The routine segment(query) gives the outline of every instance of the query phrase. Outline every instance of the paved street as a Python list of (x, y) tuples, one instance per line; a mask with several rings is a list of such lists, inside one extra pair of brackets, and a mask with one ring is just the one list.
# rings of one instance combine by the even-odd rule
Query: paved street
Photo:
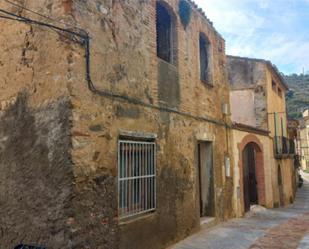
[(298, 191), (296, 200), (294, 204), (286, 208), (282, 208), (270, 210), (260, 210), (253, 213), (248, 218), (234, 219), (226, 223), (217, 226), (208, 230), (203, 230), (172, 247), (172, 249), (309, 249), (309, 176), (306, 174), (303, 188)]

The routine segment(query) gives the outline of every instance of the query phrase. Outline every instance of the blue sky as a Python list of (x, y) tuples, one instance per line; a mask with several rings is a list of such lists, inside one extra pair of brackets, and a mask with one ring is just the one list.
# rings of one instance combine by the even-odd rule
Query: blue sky
[(222, 35), (226, 41), (227, 54), (259, 58), (270, 60), (283, 72), (287, 74), (294, 73), (302, 73), (303, 69), (309, 72), (309, 0), (194, 0), (202, 8), (213, 23), (215, 27)]

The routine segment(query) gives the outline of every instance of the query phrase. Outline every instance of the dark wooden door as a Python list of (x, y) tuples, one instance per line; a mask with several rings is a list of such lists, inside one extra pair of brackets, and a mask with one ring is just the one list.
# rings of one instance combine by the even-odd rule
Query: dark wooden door
[(244, 150), (243, 155), (243, 181), (244, 199), (244, 204), (245, 212), (249, 211), (250, 209), (250, 203), (249, 186), (249, 172), (248, 163), (249, 159), (248, 154), (248, 150), (247, 146)]
[(258, 204), (258, 192), (257, 188), (256, 169), (256, 152), (254, 146), (255, 145), (249, 144), (245, 147), (243, 155), (243, 172), (244, 180), (243, 178), (244, 188), (244, 200), (245, 212), (249, 211), (252, 204)]

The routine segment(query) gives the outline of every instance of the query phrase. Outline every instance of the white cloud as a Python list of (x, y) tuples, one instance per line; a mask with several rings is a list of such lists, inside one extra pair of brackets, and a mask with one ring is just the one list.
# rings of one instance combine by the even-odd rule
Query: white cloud
[(265, 9), (267, 9), (268, 8), (270, 3), (269, 0), (261, 0), (259, 4), (260, 4), (260, 8)]
[(227, 53), (236, 55), (268, 59), (278, 65), (279, 69), (291, 74), (292, 71), (301, 72), (303, 67), (309, 68), (309, 57), (306, 56), (309, 50), (309, 33), (302, 25), (301, 12), (305, 17), (307, 23), (309, 17), (306, 10), (299, 9), (304, 5), (309, 7), (309, 0), (230, 0), (226, 1), (210, 0), (195, 0), (204, 10), (207, 16), (213, 21), (216, 28), (223, 36), (226, 40)]

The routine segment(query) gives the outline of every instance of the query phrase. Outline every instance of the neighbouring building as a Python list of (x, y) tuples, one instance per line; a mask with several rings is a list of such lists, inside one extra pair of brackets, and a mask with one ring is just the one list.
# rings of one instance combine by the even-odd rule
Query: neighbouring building
[(233, 155), (235, 168), (234, 173), (234, 208), (239, 217), (249, 210), (252, 204), (258, 204), (270, 208), (288, 204), (292, 202), (294, 197), (294, 186), (293, 181), (295, 177), (294, 160), (295, 150), (293, 140), (288, 138), (287, 129), (287, 120), (285, 100), (285, 94), (288, 89), (287, 85), (281, 75), (273, 65), (268, 61), (263, 60), (228, 56), (228, 71), (231, 90), (230, 94), (230, 98), (233, 127)]
[(301, 121), (300, 122), (300, 132), (301, 150), (301, 168), (304, 170), (308, 170), (309, 168), (309, 109), (303, 112), (303, 117)]
[(301, 147), (300, 130), (300, 120), (294, 119), (289, 119), (288, 122), (288, 137), (291, 139), (293, 139), (295, 146), (295, 154), (297, 155), (301, 155)]
[[(202, 217), (212, 217), (218, 221), (233, 217), (233, 168), (229, 114), (229, 87), (226, 70), (225, 42), (202, 11), (191, 1), (183, 0), (114, 1), (106, 0), (43, 0), (19, 1), (20, 5), (2, 1), (0, 5), (0, 66), (1, 70), (0, 81), (1, 118), (0, 123), (0, 248), (12, 248), (20, 243), (40, 245), (55, 249), (74, 248), (79, 249), (161, 249), (199, 229)], [(279, 203), (278, 181), (267, 180), (277, 175), (281, 165), (285, 200), (290, 198), (288, 181), (289, 159), (273, 159), (271, 139), (275, 137), (273, 125), (274, 115), (266, 113), (281, 112), (284, 108), (283, 97), (278, 96), (278, 107), (268, 105), (272, 99), (264, 99), (268, 81), (263, 80), (252, 93), (257, 93), (259, 101), (258, 107), (257, 132), (262, 134), (265, 140), (270, 140), (266, 147), (260, 148), (275, 164), (265, 164), (269, 169), (265, 174), (270, 195), (264, 194), (265, 203), (271, 206), (274, 200)], [(264, 66), (267, 79), (272, 75), (283, 96), (286, 89), (277, 74), (273, 73)], [(275, 116), (279, 121), (286, 115), (280, 114)]]
[(294, 174), (293, 181), (294, 195), (295, 195), (298, 188), (299, 178), (299, 171), (301, 168), (301, 147), (300, 128), (300, 121), (296, 119), (289, 119), (288, 122), (288, 138), (292, 140), (294, 143), (295, 152), (294, 159)]

